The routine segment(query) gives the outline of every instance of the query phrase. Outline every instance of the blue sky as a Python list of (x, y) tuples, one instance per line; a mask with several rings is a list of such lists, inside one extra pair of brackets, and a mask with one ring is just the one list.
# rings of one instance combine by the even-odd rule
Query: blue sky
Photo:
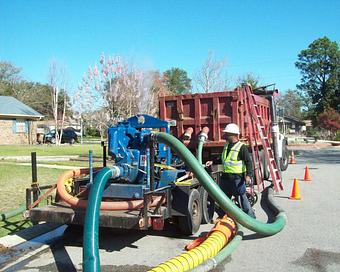
[(211, 49), (217, 58), (225, 58), (227, 63), (226, 69), (232, 79), (250, 72), (259, 76), (263, 84), (276, 83), (278, 88), (285, 92), (289, 88), (294, 88), (301, 78), (299, 72), (294, 66), (298, 53), (315, 39), (326, 36), (340, 44), (340, 1), (335, 0), (331, 1), (221, 1), (142, 1), (73, 1), (69, 0), (19, 1), (0, 0), (0, 59), (10, 61), (23, 69), (22, 76), (28, 80), (46, 82), (49, 63), (53, 58), (67, 67), (71, 89), (75, 88), (89, 65), (98, 60), (101, 53), (113, 55), (120, 54), (146, 68), (163, 71), (172, 67), (179, 67), (186, 70), (191, 78), (200, 67)]

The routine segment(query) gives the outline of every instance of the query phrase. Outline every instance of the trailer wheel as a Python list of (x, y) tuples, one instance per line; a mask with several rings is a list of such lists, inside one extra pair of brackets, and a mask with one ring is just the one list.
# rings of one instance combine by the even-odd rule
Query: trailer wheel
[(262, 170), (262, 175), (264, 180), (268, 180), (270, 177), (270, 173), (269, 171), (268, 164), (265, 154), (263, 150), (261, 150), (260, 153), (261, 166)]
[(187, 235), (191, 235), (197, 232), (199, 229), (201, 223), (202, 215), (202, 210), (199, 191), (196, 189), (192, 189), (190, 193), (188, 201), (188, 205), (186, 213), (186, 216), (184, 216), (178, 217), (178, 224), (179, 228), (183, 234)]
[(289, 154), (287, 145), (285, 141), (283, 141), (282, 146), (282, 158), (280, 158), (280, 167), (281, 171), (283, 171), (287, 170), (289, 161)]
[(202, 205), (202, 218), (201, 223), (204, 224), (210, 223), (213, 218), (215, 210), (215, 202), (211, 196), (209, 196), (208, 192), (205, 190), (203, 186), (201, 186), (199, 190), (200, 194), (200, 198)]

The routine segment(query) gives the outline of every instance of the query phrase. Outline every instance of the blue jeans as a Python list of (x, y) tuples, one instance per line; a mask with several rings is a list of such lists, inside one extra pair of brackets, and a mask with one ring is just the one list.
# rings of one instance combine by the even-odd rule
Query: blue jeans
[[(220, 187), (225, 194), (231, 199), (232, 196), (234, 196), (240, 205), (243, 211), (250, 216), (254, 218), (256, 218), (253, 210), (246, 195), (246, 188), (244, 179), (239, 175), (229, 174), (222, 174), (222, 176), (220, 182)], [(217, 212), (219, 217), (223, 217), (226, 213), (220, 208), (215, 212)]]

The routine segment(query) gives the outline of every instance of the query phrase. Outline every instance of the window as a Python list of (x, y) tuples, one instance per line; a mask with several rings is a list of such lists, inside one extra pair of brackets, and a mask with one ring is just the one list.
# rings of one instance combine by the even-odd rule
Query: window
[(16, 124), (16, 133), (24, 133), (25, 131), (25, 122), (23, 121), (17, 121)]
[(13, 120), (13, 126), (12, 124), (13, 132), (14, 133), (27, 133), (28, 131), (28, 121), (18, 120)]

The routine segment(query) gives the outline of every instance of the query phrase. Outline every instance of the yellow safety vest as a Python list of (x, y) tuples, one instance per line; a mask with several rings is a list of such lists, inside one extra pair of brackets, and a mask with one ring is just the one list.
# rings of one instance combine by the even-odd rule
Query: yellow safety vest
[(238, 155), (241, 148), (243, 144), (239, 141), (233, 145), (228, 155), (227, 154), (229, 143), (226, 144), (222, 153), (222, 160), (224, 172), (227, 173), (239, 174), (247, 172), (246, 171), (246, 167), (244, 161), (240, 160), (238, 160)]

